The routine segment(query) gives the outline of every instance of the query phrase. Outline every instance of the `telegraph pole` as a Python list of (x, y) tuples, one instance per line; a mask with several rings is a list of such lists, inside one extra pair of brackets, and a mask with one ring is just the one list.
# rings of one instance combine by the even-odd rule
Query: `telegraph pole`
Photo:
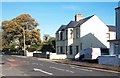
[(25, 30), (23, 28), (23, 35), (24, 39), (23, 37), (24, 41), (24, 56), (25, 54), (26, 47), (25, 44)]

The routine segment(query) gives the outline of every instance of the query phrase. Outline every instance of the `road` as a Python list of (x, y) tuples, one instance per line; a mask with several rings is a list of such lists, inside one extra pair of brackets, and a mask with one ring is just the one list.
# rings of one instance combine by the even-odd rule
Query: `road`
[(2, 75), (5, 76), (79, 76), (77, 77), (82, 76), (111, 76), (108, 78), (118, 76), (120, 73), (116, 72), (106, 71), (102, 70), (92, 69), (88, 67), (83, 67), (71, 65), (64, 64), (58, 63), (53, 62), (48, 60), (44, 60), (40, 58), (29, 57), (15, 56), (6, 55), (2, 56), (2, 61), (4, 61), (4, 64), (2, 64)]

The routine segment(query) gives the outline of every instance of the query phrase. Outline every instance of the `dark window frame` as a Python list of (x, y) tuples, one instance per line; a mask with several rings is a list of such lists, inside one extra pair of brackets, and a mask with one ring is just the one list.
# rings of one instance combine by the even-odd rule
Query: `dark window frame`
[(70, 51), (70, 55), (74, 54), (73, 53), (72, 50), (73, 52), (72, 46), (69, 47)]

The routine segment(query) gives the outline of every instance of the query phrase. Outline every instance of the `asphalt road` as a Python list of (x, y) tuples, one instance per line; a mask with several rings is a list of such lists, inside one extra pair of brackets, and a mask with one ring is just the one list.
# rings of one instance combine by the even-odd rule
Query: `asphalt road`
[(71, 65), (63, 64), (59, 63), (55, 63), (51, 61), (47, 60), (48, 61), (44, 60), (43, 60), (39, 58), (29, 57), (13, 56), (8, 55), (4, 55), (3, 57), (2, 55), (2, 62), (3, 60), (4, 64), (2, 64), (2, 73), (0, 73), (4, 76), (79, 76), (77, 77), (82, 76), (109, 76), (113, 77), (115, 76), (119, 76), (120, 73), (107, 71), (100, 70), (88, 68), (89, 67), (83, 67)]

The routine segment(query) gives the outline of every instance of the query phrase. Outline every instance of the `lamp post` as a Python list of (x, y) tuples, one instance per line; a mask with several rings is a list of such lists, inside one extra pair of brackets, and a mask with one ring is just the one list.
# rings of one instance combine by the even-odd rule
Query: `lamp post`
[(24, 53), (23, 54), (25, 55), (26, 46), (25, 45), (25, 32), (24, 28), (22, 28), (23, 32), (23, 47)]
[(24, 40), (24, 56), (25, 54), (25, 46), (26, 48), (25, 43), (25, 30), (23, 30)]

